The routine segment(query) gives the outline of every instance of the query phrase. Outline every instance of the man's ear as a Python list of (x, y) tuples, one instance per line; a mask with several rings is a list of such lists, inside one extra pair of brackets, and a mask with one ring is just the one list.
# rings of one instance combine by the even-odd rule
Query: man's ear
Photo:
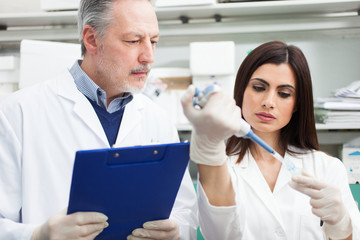
[(99, 48), (97, 37), (98, 36), (95, 31), (93, 27), (89, 25), (85, 25), (83, 29), (82, 35), (83, 39), (84, 45), (86, 48), (87, 52), (91, 53), (92, 54), (96, 54)]

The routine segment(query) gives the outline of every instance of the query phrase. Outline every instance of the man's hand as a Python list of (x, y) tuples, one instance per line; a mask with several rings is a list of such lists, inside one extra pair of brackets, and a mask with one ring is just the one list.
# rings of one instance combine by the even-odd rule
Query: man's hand
[(65, 240), (73, 240), (77, 239), (88, 240), (92, 240), (98, 235), (108, 226), (107, 219), (108, 219), (104, 214), (96, 212), (79, 212), (67, 215), (67, 208), (49, 218), (49, 220), (42, 225), (36, 228), (33, 233), (31, 240), (58, 240), (62, 239)]
[(131, 235), (127, 236), (127, 240), (142, 240), (147, 239), (147, 240), (151, 239), (158, 240), (176, 240), (180, 239), (180, 236), (179, 225), (175, 220), (169, 219), (164, 220), (151, 221), (144, 223), (143, 228), (139, 228), (134, 230)]
[(344, 239), (351, 235), (352, 231), (351, 219), (346, 209), (342, 200), (341, 193), (339, 189), (324, 182), (320, 181), (308, 174), (303, 172), (304, 176), (293, 176), (292, 181), (288, 184), (294, 189), (307, 195), (311, 198), (310, 203), (312, 207), (312, 211), (316, 216), (320, 217), (324, 224), (324, 230), (327, 236), (332, 239)]

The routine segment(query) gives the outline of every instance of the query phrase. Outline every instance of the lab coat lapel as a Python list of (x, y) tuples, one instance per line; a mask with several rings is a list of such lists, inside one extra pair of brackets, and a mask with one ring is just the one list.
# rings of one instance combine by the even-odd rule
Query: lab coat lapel
[(63, 76), (59, 77), (57, 82), (58, 90), (58, 95), (69, 101), (74, 105), (73, 110), (74, 114), (80, 118), (89, 129), (91, 131), (93, 131), (98, 138), (107, 145), (109, 144), (106, 136), (99, 119), (98, 118), (96, 113), (90, 103), (82, 93), (77, 89), (73, 78), (69, 72), (67, 71)]
[(280, 212), (276, 203), (274, 196), (261, 172), (251, 154), (249, 152), (244, 158), (240, 164), (241, 173), (240, 175), (244, 180), (253, 190), (269, 211), (284, 229), (283, 224)]
[[(126, 105), (125, 109), (121, 123), (116, 142), (116, 146), (119, 143), (123, 142), (123, 140), (127, 137), (129, 133), (133, 132), (134, 128), (139, 125), (139, 121), (140, 122), (143, 116), (140, 111), (144, 108), (143, 104), (137, 96), (138, 95), (134, 95), (134, 97), (132, 101)], [(137, 134), (141, 134), (143, 133), (139, 133)]]
[(273, 192), (275, 194), (288, 184), (291, 179), (291, 175), (290, 173), (286, 168), (284, 164), (281, 167)]
[[(291, 174), (288, 170), (284, 164), (283, 164), (280, 170), (278, 178), (273, 192), (275, 194), (280, 191), (283, 187), (287, 186), (287, 185), (291, 180), (292, 175)], [(284, 158), (288, 159), (296, 165), (294, 166), (298, 169), (302, 169), (303, 168), (302, 161), (298, 158), (287, 153), (286, 152)]]

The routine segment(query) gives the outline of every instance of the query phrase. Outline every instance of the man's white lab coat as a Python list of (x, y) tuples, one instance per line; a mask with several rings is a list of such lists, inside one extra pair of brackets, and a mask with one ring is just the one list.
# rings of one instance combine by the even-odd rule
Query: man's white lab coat
[[(67, 207), (68, 203), (74, 158), (76, 150), (82, 150), (100, 148), (108, 148), (109, 144), (101, 124), (91, 104), (77, 89), (70, 73), (67, 70), (64, 74), (51, 81), (18, 91), (0, 104), (0, 239), (13, 240), (29, 239), (35, 226), (44, 222), (52, 215)], [(154, 143), (163, 143), (178, 142), (178, 137), (176, 129), (170, 122), (166, 114), (149, 99), (141, 94), (137, 94), (131, 102), (126, 106), (116, 142), (116, 146), (125, 146)], [(196, 217), (196, 197), (189, 173), (186, 172), (172, 212), (171, 217), (177, 220), (180, 224), (180, 231), (185, 240), (196, 235), (197, 222)]]
[[(288, 183), (291, 179), (291, 175), (284, 166), (282, 166), (276, 182), (275, 188), (272, 192), (251, 154), (246, 154), (244, 158), (240, 164), (235, 164), (238, 156), (234, 156), (229, 159), (228, 164), (229, 171), (232, 176), (233, 185), (235, 190), (237, 206), (223, 207), (217, 207), (210, 205), (200, 184), (198, 188), (199, 197), (198, 202), (200, 218), (200, 227), (206, 240), (230, 240), (237, 239), (255, 240), (262, 239), (313, 240), (326, 239), (320, 226), (320, 219), (311, 213), (310, 198), (303, 194), (291, 188)], [(353, 239), (360, 240), (360, 216), (359, 211), (352, 196), (349, 186), (345, 168), (342, 162), (321, 152), (314, 151), (305, 153), (297, 157), (287, 154), (284, 156), (294, 162), (297, 167), (305, 171), (319, 179), (331, 184), (338, 186), (341, 191), (344, 203), (351, 216), (354, 230)]]

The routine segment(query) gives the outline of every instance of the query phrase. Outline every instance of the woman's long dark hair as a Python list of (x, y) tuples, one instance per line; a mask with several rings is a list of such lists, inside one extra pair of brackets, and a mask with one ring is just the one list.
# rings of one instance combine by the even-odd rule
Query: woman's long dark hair
[[(279, 143), (282, 148), (291, 153), (296, 153), (288, 149), (289, 146), (294, 146), (303, 149), (312, 149), (319, 150), (318, 140), (315, 125), (311, 76), (307, 61), (303, 53), (298, 47), (277, 41), (262, 44), (249, 53), (242, 63), (237, 73), (234, 91), (234, 96), (237, 106), (242, 107), (244, 93), (246, 88), (253, 73), (261, 66), (268, 63), (278, 64), (287, 63), (292, 69), (296, 78), (296, 97), (295, 110), (289, 123), (281, 129), (281, 134)], [(242, 160), (250, 146), (251, 140), (233, 136), (228, 139), (226, 151), (228, 155), (234, 155), (239, 154), (238, 163)]]

